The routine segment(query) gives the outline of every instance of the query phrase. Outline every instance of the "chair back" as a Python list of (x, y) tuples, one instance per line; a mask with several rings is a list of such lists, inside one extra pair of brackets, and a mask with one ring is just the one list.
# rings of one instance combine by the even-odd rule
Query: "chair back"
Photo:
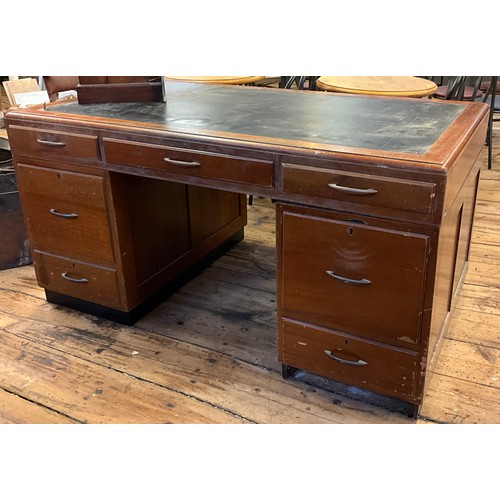
[(483, 77), (481, 76), (477, 77), (472, 88), (467, 85), (468, 76), (454, 76), (449, 78), (446, 88), (446, 93), (444, 97), (445, 100), (474, 101), (478, 99), (482, 94), (480, 87)]
[(463, 100), (466, 84), (467, 77), (463, 76), (454, 76), (449, 78), (446, 91), (445, 100), (459, 100), (459, 101)]
[(76, 76), (43, 76), (44, 85), (51, 100), (56, 97), (58, 93), (71, 90), (76, 90), (76, 88), (79, 83), (79, 78)]

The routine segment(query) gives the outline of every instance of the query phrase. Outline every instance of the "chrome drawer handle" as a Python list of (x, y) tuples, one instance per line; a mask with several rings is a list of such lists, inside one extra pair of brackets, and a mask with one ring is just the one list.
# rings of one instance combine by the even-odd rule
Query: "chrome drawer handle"
[(61, 276), (65, 279), (71, 282), (78, 283), (88, 283), (89, 280), (85, 278), (73, 278), (69, 276), (68, 275), (67, 271), (61, 273)]
[(176, 166), (187, 168), (193, 168), (200, 167), (201, 163), (194, 161), (186, 161), (176, 160), (167, 157), (163, 160), (169, 164)]
[(56, 147), (62, 147), (66, 146), (66, 143), (62, 142), (52, 141), (40, 139), (36, 139), (39, 144)]
[(51, 208), (49, 211), (50, 213), (59, 217), (68, 218), (77, 218), (78, 216), (78, 214), (74, 213), (61, 213), (56, 210), (57, 209)]
[(324, 354), (327, 356), (331, 359), (342, 364), (348, 365), (351, 366), (363, 366), (368, 364), (367, 362), (362, 360), (352, 361), (346, 360), (333, 355), (331, 351), (327, 350), (324, 350)]
[(344, 186), (339, 185), (334, 183), (331, 183), (327, 185), (333, 189), (344, 193), (358, 195), (366, 195), (377, 194), (378, 192), (377, 190), (369, 188), (363, 189), (359, 188), (355, 188)]
[(326, 274), (338, 280), (344, 282), (342, 283), (357, 285), (367, 285), (371, 284), (371, 281), (367, 279), (361, 279), (359, 280), (347, 278), (336, 274), (332, 271), (328, 270)]

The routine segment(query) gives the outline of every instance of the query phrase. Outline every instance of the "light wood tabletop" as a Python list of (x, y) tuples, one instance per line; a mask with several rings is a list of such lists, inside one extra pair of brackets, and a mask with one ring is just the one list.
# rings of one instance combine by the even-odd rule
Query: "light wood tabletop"
[(325, 91), (345, 93), (374, 95), (408, 97), (423, 97), (431, 95), (435, 93), (437, 89), (437, 85), (433, 82), (423, 78), (411, 76), (321, 76), (317, 81), (317, 87)]
[(5, 149), (10, 150), (10, 147), (7, 134), (7, 130), (4, 128), (0, 128), (0, 149)]
[(193, 82), (200, 83), (225, 84), (229, 84), (234, 85), (254, 83), (264, 79), (266, 76), (164, 76), (168, 80), (172, 80)]

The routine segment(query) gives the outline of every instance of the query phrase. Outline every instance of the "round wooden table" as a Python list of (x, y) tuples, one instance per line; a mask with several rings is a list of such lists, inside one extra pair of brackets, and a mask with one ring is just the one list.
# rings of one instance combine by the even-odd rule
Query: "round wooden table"
[(344, 93), (407, 97), (423, 97), (431, 95), (435, 93), (437, 89), (437, 85), (432, 81), (422, 78), (411, 76), (322, 76), (316, 82), (317, 88), (327, 91)]
[(257, 82), (264, 79), (266, 76), (166, 76), (165, 78), (168, 80), (173, 80), (193, 82), (201, 83), (224, 84), (238, 85), (243, 84), (248, 84)]

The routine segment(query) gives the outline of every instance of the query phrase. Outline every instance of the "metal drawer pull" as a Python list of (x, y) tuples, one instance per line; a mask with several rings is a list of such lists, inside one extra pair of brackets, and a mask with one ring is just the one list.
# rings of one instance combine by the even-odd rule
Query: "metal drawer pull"
[(66, 143), (62, 142), (50, 141), (49, 140), (37, 139), (37, 142), (40, 144), (50, 146), (58, 147), (62, 147), (66, 146)]
[(181, 167), (190, 168), (200, 167), (201, 163), (194, 161), (185, 161), (177, 160), (166, 157), (165, 159), (164, 157), (164, 161), (172, 165)]
[(371, 281), (367, 279), (363, 279), (357, 280), (344, 277), (336, 274), (332, 271), (328, 270), (326, 274), (342, 282), (347, 284), (362, 285), (366, 285), (371, 284)]
[(333, 355), (332, 352), (328, 350), (324, 350), (324, 354), (333, 360), (342, 364), (348, 365), (351, 366), (363, 366), (368, 364), (367, 362), (362, 360), (352, 361), (346, 360)]
[(67, 218), (77, 218), (78, 216), (78, 214), (74, 213), (61, 213), (56, 210), (57, 209), (52, 208), (48, 211), (52, 214), (60, 217)]
[(358, 195), (364, 195), (377, 194), (378, 192), (377, 190), (369, 188), (363, 189), (359, 188), (355, 188), (343, 186), (333, 183), (328, 184), (328, 186), (333, 189), (344, 193)]
[(85, 278), (73, 278), (67, 275), (69, 274), (66, 271), (61, 273), (61, 276), (65, 279), (71, 282), (78, 283), (87, 283), (89, 280)]

